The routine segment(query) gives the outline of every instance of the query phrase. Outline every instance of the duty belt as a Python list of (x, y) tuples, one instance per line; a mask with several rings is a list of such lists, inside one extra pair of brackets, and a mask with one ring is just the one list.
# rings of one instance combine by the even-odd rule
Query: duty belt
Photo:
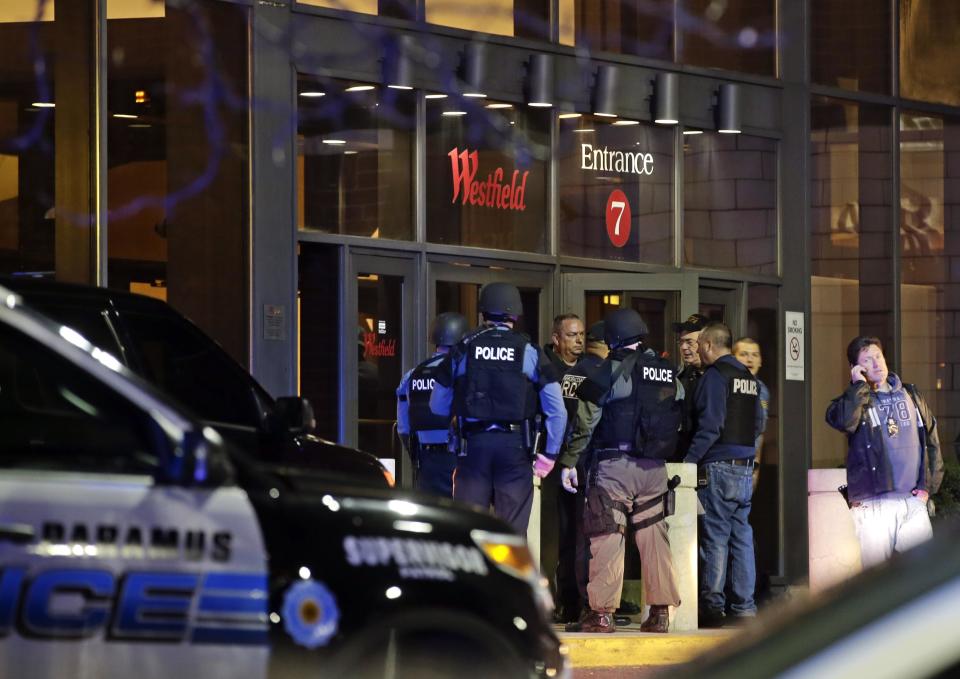
[(618, 444), (595, 448), (594, 452), (597, 462), (621, 458), (625, 456), (634, 457), (643, 457), (635, 451), (633, 443), (627, 442), (623, 442)]
[(501, 432), (505, 433), (518, 432), (522, 432), (522, 427), (521, 423), (515, 422), (489, 421), (471, 421), (462, 423), (462, 432), (465, 436), (483, 432)]
[(438, 452), (446, 452), (448, 449), (448, 443), (420, 443), (418, 445), (419, 449), (423, 451)]

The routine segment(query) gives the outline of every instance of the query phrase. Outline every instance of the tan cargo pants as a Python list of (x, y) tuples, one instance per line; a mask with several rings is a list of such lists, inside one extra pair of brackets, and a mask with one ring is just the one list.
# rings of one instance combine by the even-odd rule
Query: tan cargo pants
[[(599, 462), (592, 482), (613, 500), (632, 508), (665, 493), (667, 489), (667, 476), (665, 462), (625, 456), (621, 458)], [(634, 532), (639, 555), (647, 605), (679, 605), (680, 601), (678, 587), (670, 549), (667, 523), (662, 520)], [(591, 557), (587, 590), (591, 609), (600, 612), (614, 612), (620, 604), (624, 575), (625, 535), (617, 532), (590, 537)], [(628, 522), (637, 523), (662, 511), (662, 504), (657, 505), (629, 518), (619, 509), (611, 508), (617, 524), (625, 527)]]

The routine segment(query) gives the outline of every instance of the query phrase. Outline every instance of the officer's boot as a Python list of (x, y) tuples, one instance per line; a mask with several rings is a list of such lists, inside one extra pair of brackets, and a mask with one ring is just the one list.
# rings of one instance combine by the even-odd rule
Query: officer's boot
[(608, 613), (595, 611), (592, 611), (582, 623), (581, 631), (587, 633), (612, 633), (616, 631), (616, 623), (612, 613)]
[(651, 605), (647, 619), (642, 623), (640, 628), (642, 632), (653, 633), (667, 633), (669, 626), (669, 607), (666, 605)]

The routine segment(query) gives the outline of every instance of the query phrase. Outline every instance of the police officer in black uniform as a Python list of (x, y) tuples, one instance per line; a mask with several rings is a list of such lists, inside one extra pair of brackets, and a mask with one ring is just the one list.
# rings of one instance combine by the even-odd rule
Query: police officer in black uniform
[(432, 341), (436, 347), (435, 354), (405, 374), (397, 390), (397, 430), (415, 468), (415, 487), (420, 490), (447, 497), (452, 497), (453, 473), (456, 466), (456, 456), (450, 445), (450, 417), (432, 414), (429, 403), (438, 370), (452, 347), (457, 344), (469, 328), (466, 318), (459, 313), (448, 312), (439, 315), (435, 320), (432, 331)]
[[(533, 497), (533, 479), (530, 460), (535, 456), (533, 473), (542, 478), (550, 472), (559, 453), (566, 423), (566, 415), (558, 381), (553, 368), (527, 336), (512, 328), (523, 310), (518, 288), (507, 283), (490, 283), (481, 288), (479, 306), (483, 321), (481, 327), (464, 337), (454, 349), (437, 377), (430, 404), (435, 415), (457, 415), (462, 440), (454, 480), (454, 498), (483, 507), (493, 506), (495, 513), (508, 522), (521, 534), (526, 533)], [(533, 424), (538, 402), (546, 420), (547, 442), (543, 453), (534, 453), (536, 437)]]
[(694, 398), (698, 382), (704, 371), (698, 352), (698, 339), (701, 331), (710, 322), (706, 316), (699, 314), (692, 314), (684, 322), (672, 324), (677, 334), (681, 363), (677, 378), (684, 392), (683, 407), (683, 417), (677, 450), (674, 460), (681, 461), (687, 452), (695, 430), (695, 415)]
[(618, 309), (606, 317), (605, 336), (611, 352), (608, 358), (577, 390), (581, 401), (571, 442), (561, 458), (563, 487), (575, 494), (581, 479), (575, 462), (590, 447), (590, 461), (586, 484), (586, 506), (584, 512), (584, 532), (590, 540), (589, 584), (587, 588), (590, 610), (579, 629), (585, 632), (613, 632), (617, 628), (613, 615), (620, 603), (624, 573), (625, 538), (633, 529), (641, 560), (646, 599), (650, 606), (650, 616), (641, 624), (641, 631), (663, 633), (669, 630), (669, 607), (681, 602), (664, 518), (671, 512), (672, 485), (668, 482), (665, 461), (675, 452), (680, 413), (674, 367), (641, 344), (648, 331), (640, 315), (632, 309)]

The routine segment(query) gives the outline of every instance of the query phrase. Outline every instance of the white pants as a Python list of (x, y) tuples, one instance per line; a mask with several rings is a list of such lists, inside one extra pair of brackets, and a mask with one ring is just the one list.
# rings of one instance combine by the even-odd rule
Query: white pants
[(868, 568), (888, 559), (894, 551), (903, 552), (932, 538), (932, 529), (926, 505), (913, 495), (908, 497), (890, 498), (881, 497), (867, 499), (851, 509), (857, 534), (861, 547), (862, 566)]

